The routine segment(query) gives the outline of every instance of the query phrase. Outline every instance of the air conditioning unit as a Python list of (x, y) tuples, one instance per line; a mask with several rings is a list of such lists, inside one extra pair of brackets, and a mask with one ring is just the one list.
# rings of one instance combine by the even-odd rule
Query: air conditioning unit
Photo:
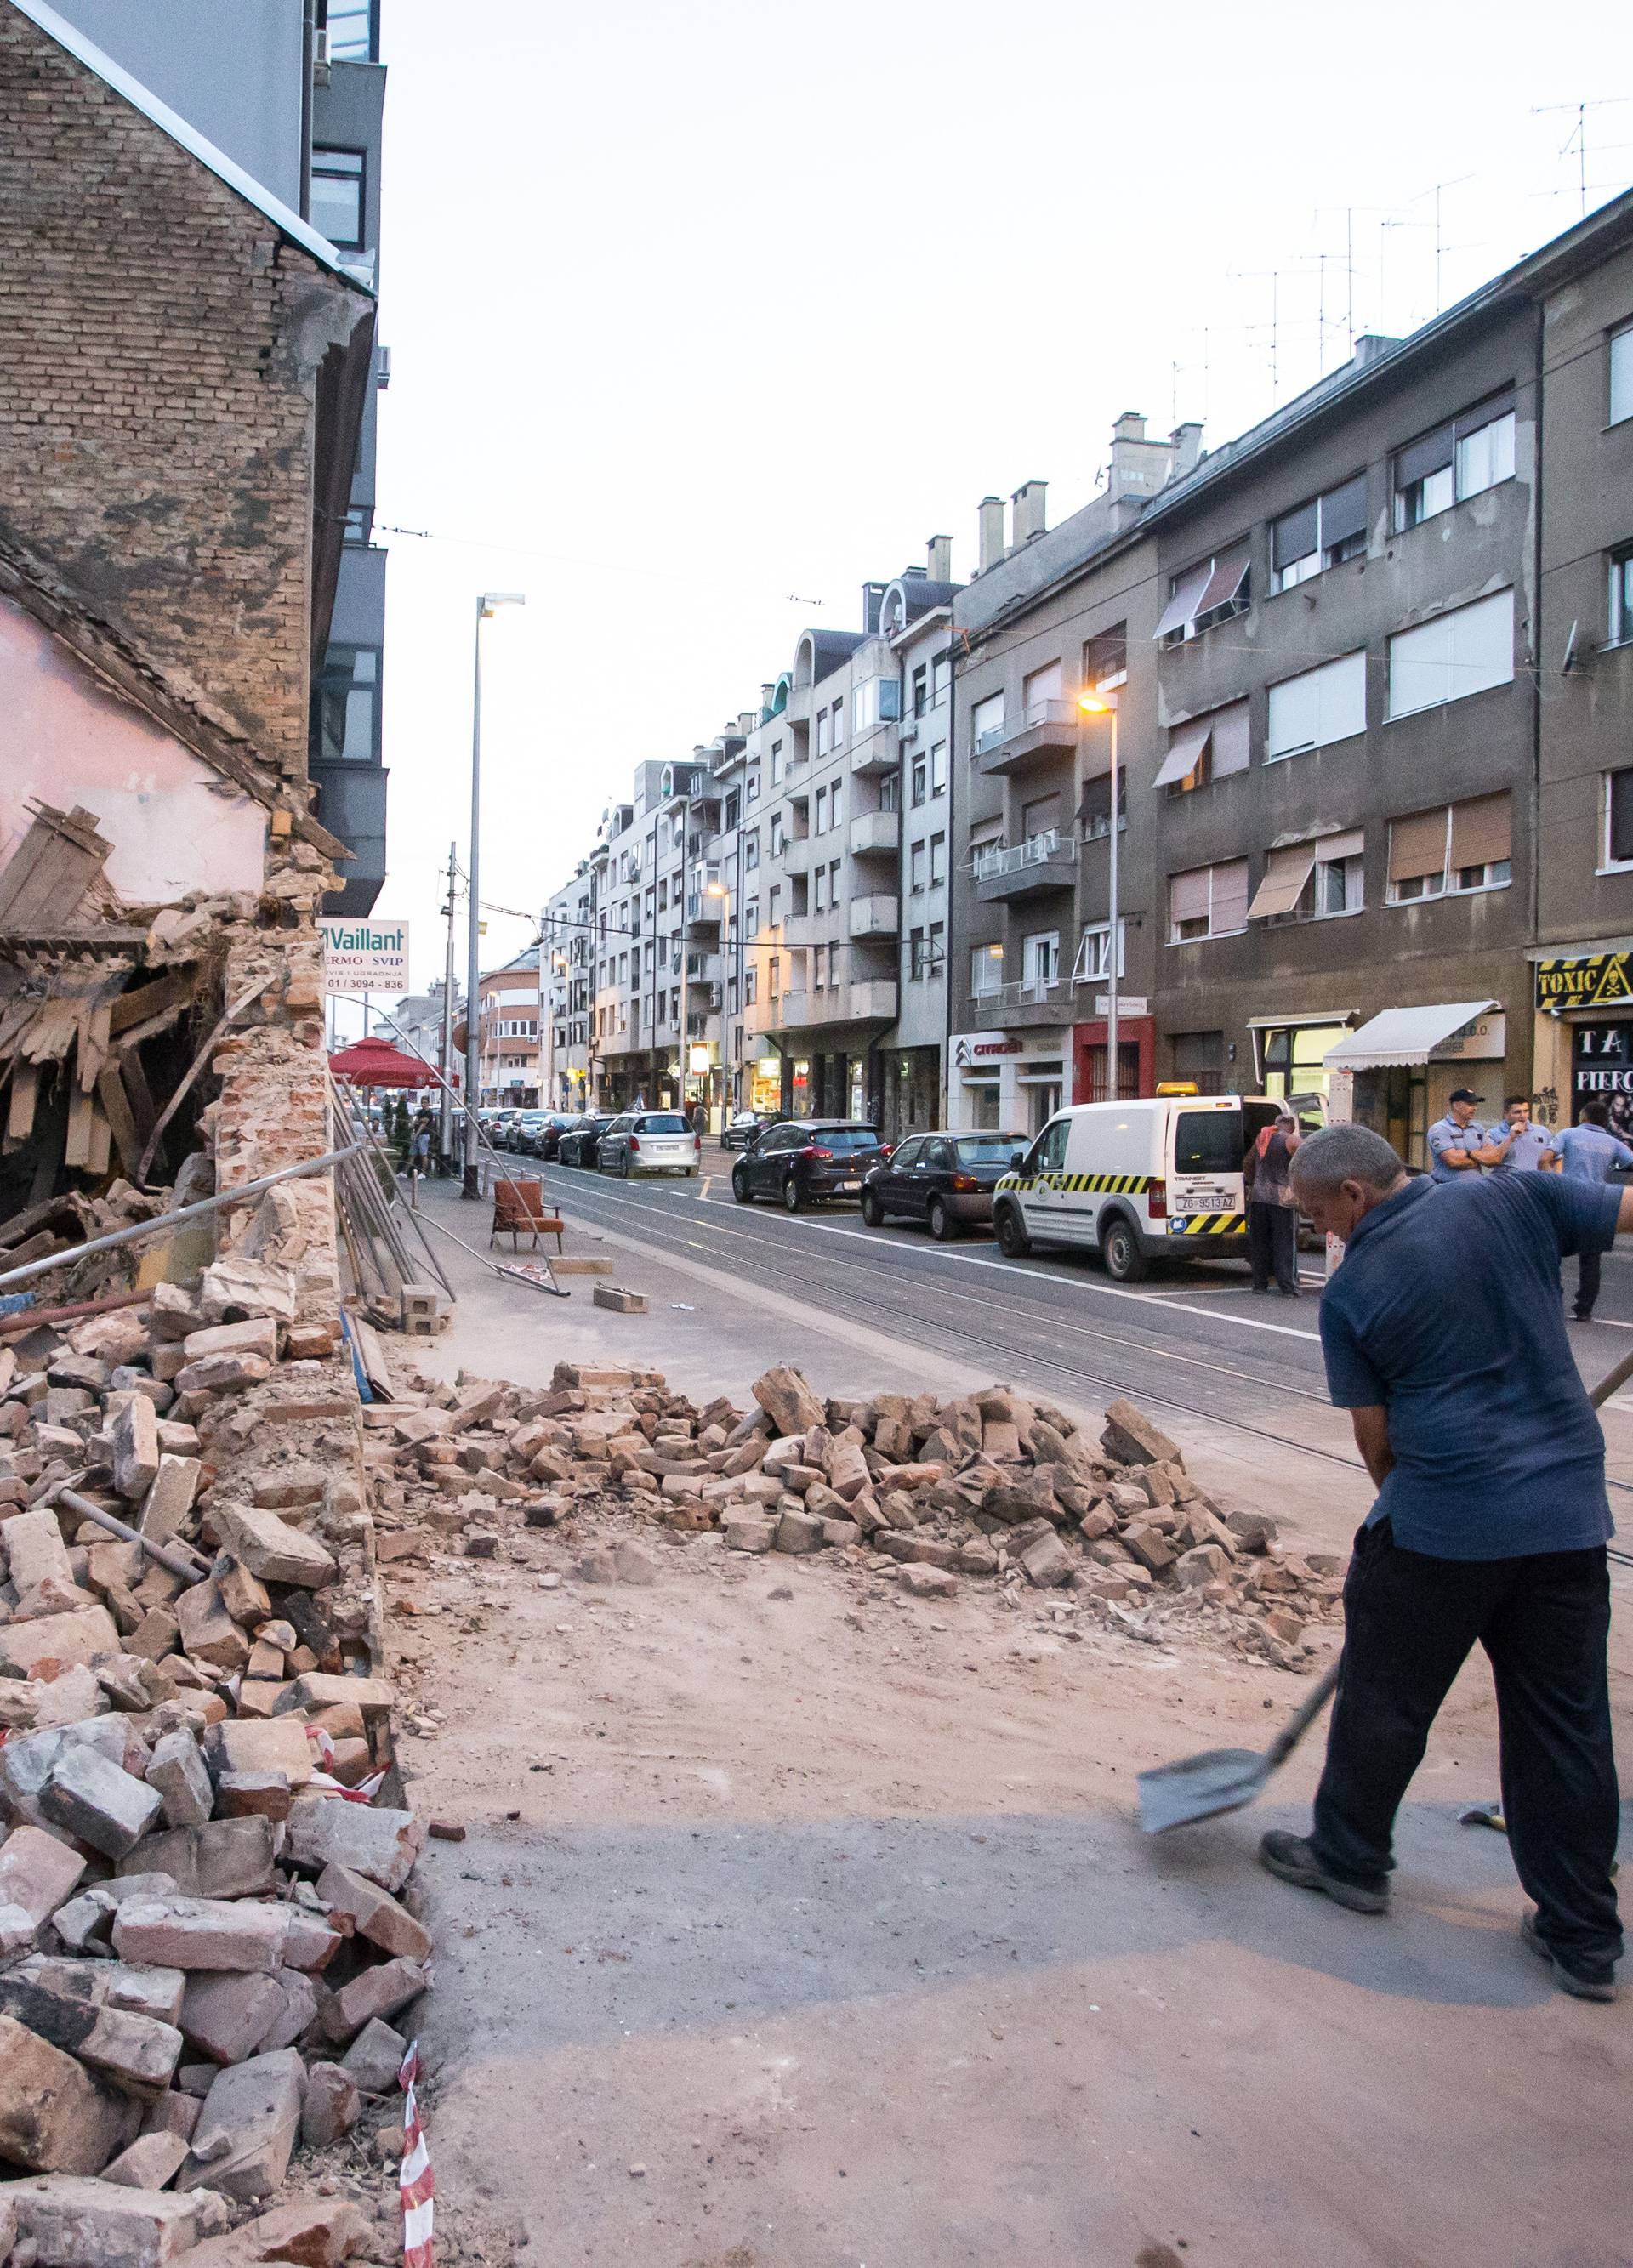
[(313, 32), (313, 80), (315, 86), (327, 86), (330, 82), (330, 36), (327, 27), (317, 27)]

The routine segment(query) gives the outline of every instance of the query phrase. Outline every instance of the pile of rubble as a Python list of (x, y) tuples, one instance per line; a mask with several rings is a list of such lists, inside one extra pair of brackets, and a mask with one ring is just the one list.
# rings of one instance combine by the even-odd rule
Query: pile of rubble
[(283, 2183), (296, 2140), (330, 2142), (358, 2122), (367, 2096), (396, 2102), (405, 2036), (393, 2027), (427, 1986), (431, 1942), (409, 1883), (424, 1830), (394, 1800), (390, 1689), (381, 1676), (372, 1535), (363, 1499), (356, 1392), (333, 1329), (298, 1323), (292, 1271), (236, 1255), (77, 1325), (9, 1318), (0, 1365), (0, 2259), (11, 2235), (40, 2262), (162, 2260), (235, 2221)]
[[(1000, 1385), (962, 1397), (876, 1395), (865, 1401), (821, 1400), (797, 1371), (779, 1366), (757, 1381), (746, 1414), (723, 1397), (699, 1410), (654, 1373), (557, 1366), (549, 1393), (462, 1377), (456, 1387), (423, 1381), (366, 1412), (381, 1558), (410, 1555), (429, 1531), (459, 1535), (468, 1555), (495, 1556), (506, 1521), (552, 1528), (606, 1512), (647, 1520), (677, 1540), (713, 1535), (730, 1553), (837, 1553), (920, 1597), (948, 1596), (964, 1578), (990, 1578), (1007, 1592), (1072, 1590), (1120, 1627), (1149, 1638), (1189, 1627), (1289, 1670), (1306, 1668), (1314, 1651), (1306, 1627), (1339, 1616), (1343, 1561), (1329, 1555), (1292, 1556), (1278, 1544), (1275, 1521), (1258, 1511), (1225, 1510), (1186, 1474), (1181, 1452), (1127, 1401), (1114, 1402), (1096, 1442), (1062, 1412)], [(641, 1580), (640, 1547), (592, 1542), (576, 1561), (580, 1580)]]

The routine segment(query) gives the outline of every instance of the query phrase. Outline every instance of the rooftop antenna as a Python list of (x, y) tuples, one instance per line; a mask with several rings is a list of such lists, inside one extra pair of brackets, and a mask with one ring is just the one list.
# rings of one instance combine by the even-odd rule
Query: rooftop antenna
[(1567, 111), (1574, 114), (1578, 122), (1557, 153), (1560, 158), (1567, 157), (1575, 144), (1578, 156), (1579, 215), (1585, 217), (1587, 193), (1587, 158), (1586, 122), (1588, 111), (1610, 107), (1625, 107), (1633, 98), (1603, 98), (1568, 103), (1532, 106), (1532, 115), (1547, 114)]

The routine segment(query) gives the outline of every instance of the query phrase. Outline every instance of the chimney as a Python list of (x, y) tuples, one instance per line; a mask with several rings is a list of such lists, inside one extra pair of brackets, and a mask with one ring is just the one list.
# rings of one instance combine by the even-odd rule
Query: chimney
[(776, 689), (775, 682), (763, 682), (761, 688), (761, 710), (768, 715), (772, 709)]
[[(738, 733), (745, 741), (756, 730), (758, 721), (757, 713), (754, 711), (739, 712), (736, 728)], [(768, 707), (772, 688), (763, 688), (764, 699), (763, 705)]]
[(1200, 422), (1186, 422), (1173, 429), (1170, 437), (1170, 445), (1173, 452), (1171, 479), (1182, 479), (1201, 460), (1202, 426)]
[(982, 499), (979, 508), (979, 571), (984, 572), (1001, 561), (1005, 554), (1004, 534), (1004, 509), (1001, 498), (989, 495)]
[(952, 581), (951, 550), (952, 539), (947, 535), (937, 535), (930, 538), (927, 545), (927, 570), (928, 577), (933, 581), (946, 583)]
[(1012, 497), (1014, 547), (1017, 549), (1046, 532), (1046, 481), (1033, 480), (1023, 484)]
[(885, 585), (876, 582), (868, 582), (862, 585), (862, 616), (865, 633), (871, 636), (878, 633)]
[(1353, 358), (1357, 366), (1365, 367), (1400, 342), (1397, 339), (1382, 335), (1364, 334), (1357, 336), (1354, 342)]

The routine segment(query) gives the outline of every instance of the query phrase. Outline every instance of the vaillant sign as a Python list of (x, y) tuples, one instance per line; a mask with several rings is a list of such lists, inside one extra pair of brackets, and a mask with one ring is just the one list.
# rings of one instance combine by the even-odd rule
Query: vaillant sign
[(403, 923), (326, 918), (318, 922), (323, 943), (324, 993), (333, 996), (373, 991), (400, 994), (409, 991), (409, 925)]

